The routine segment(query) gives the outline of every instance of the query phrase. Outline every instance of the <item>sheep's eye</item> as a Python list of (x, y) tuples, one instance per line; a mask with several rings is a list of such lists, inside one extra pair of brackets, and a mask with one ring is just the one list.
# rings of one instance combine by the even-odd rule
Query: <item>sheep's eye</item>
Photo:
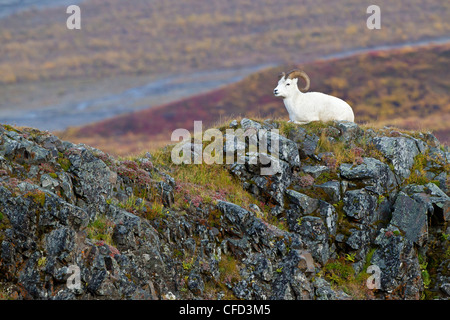
[(288, 86), (291, 84), (289, 83), (285, 84)]

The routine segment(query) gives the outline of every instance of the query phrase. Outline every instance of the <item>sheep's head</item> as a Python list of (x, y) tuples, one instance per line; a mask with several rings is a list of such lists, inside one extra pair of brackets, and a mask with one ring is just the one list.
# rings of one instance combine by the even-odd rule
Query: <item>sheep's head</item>
[[(307, 74), (303, 71), (296, 69), (294, 69), (287, 74), (283, 72), (280, 76), (277, 87), (274, 90), (274, 95), (278, 97), (286, 98), (299, 89), (301, 91), (306, 92), (309, 88), (310, 84), (310, 80)], [(299, 77), (303, 78), (306, 84), (304, 88), (298, 88), (297, 85)]]

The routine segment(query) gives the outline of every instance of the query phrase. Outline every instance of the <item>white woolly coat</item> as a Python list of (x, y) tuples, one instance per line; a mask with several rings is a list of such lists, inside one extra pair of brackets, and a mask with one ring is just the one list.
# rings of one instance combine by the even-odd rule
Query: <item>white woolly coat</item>
[(297, 86), (298, 78), (290, 79), (280, 78), (278, 85), (274, 90), (275, 96), (282, 97), (291, 122), (301, 124), (305, 124), (314, 121), (321, 121), (325, 122), (330, 121), (337, 120), (354, 122), (354, 114), (352, 109), (349, 104), (339, 98), (318, 92), (312, 92), (304, 93), (299, 90)]
[(293, 122), (302, 124), (314, 121), (321, 121), (325, 122), (335, 120), (344, 120), (354, 122), (354, 114), (352, 108), (344, 101), (336, 97), (317, 92), (313, 92), (303, 93), (298, 90), (298, 93), (283, 100), (291, 121)]

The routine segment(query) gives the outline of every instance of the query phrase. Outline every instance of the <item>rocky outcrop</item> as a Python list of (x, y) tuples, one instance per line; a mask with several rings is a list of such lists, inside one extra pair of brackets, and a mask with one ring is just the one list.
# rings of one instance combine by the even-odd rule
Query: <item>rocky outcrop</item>
[[(0, 126), (0, 296), (15, 299), (362, 299), (450, 299), (450, 199), (448, 195), (450, 152), (429, 133), (401, 133), (388, 128), (376, 131), (345, 122), (323, 123), (300, 126), (267, 120), (263, 122), (244, 119), (231, 122), (230, 128), (280, 130), (269, 134), (269, 139), (278, 138), (280, 142), (280, 156), (274, 157), (271, 144), (263, 154), (244, 152), (245, 162), (226, 165), (229, 174), (257, 201), (245, 207), (219, 197), (209, 201), (187, 202), (182, 209), (176, 202), (186, 186), (179, 186), (169, 163), (157, 164), (150, 154), (130, 160), (120, 160), (89, 146), (63, 141), (51, 134), (33, 129)], [(277, 161), (280, 170), (272, 175), (262, 175), (260, 170), (268, 164), (249, 161), (252, 156)], [(370, 288), (368, 266), (376, 266), (380, 272), (378, 288)], [(225, 149), (248, 148), (248, 142), (225, 141)]]

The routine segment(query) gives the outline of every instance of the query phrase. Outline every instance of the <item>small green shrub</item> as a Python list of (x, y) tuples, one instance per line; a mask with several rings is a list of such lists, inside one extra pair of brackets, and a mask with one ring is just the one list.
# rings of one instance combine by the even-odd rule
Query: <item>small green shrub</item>
[[(133, 195), (131, 195), (127, 200), (125, 203), (119, 203), (118, 206), (130, 212), (142, 212), (145, 207), (145, 201)], [(111, 199), (110, 202), (111, 204)]]
[(348, 282), (354, 279), (354, 271), (351, 265), (340, 260), (336, 260), (329, 263), (325, 265), (323, 269), (326, 280), (327, 279), (339, 286), (342, 286)]
[(45, 192), (44, 192), (40, 190), (36, 189), (26, 193), (24, 196), (24, 198), (32, 198), (33, 202), (41, 206), (42, 207), (44, 207), (45, 203), (46, 196)]
[(65, 158), (63, 154), (61, 153), (60, 152), (57, 161), (58, 163), (65, 172), (67, 172), (69, 169), (71, 165), (71, 163), (69, 159)]
[(53, 173), (49, 173), (49, 176), (55, 179), (59, 178), (58, 177), (58, 175), (56, 173), (52, 172)]
[(98, 241), (103, 241), (107, 244), (112, 245), (112, 235), (115, 224), (106, 217), (102, 215), (88, 225), (87, 230), (88, 238)]
[(38, 267), (43, 268), (46, 264), (47, 260), (46, 257), (41, 257), (38, 261)]

